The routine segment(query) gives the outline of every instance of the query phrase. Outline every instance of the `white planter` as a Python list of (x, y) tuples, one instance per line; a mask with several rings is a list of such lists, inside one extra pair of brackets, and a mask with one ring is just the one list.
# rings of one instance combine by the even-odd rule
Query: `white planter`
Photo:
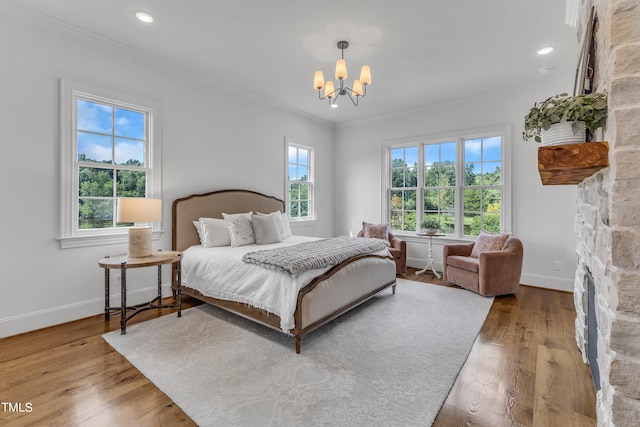
[(586, 139), (586, 131), (584, 122), (579, 122), (579, 130), (574, 135), (572, 128), (573, 122), (554, 123), (548, 130), (541, 130), (541, 146), (547, 146), (577, 143), (584, 143)]

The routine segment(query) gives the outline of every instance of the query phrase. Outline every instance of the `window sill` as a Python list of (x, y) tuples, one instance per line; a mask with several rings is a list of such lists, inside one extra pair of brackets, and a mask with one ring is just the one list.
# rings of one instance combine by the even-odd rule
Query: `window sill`
[(293, 220), (289, 217), (289, 223), (291, 227), (295, 228), (299, 227), (303, 227), (315, 225), (317, 221), (315, 218), (309, 219), (303, 219)]
[[(93, 246), (97, 246), (115, 244), (126, 244), (128, 241), (128, 234), (118, 233), (120, 234), (87, 235), (85, 236), (61, 237), (56, 239), (60, 242), (60, 248), (64, 249)], [(152, 241), (159, 240), (163, 230), (152, 231)]]

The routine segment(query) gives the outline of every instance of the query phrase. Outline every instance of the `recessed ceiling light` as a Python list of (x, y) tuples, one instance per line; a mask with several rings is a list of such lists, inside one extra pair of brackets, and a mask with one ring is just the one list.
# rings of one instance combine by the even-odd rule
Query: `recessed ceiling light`
[(152, 23), (154, 20), (152, 16), (144, 12), (137, 12), (136, 15), (137, 19), (145, 23)]
[(537, 54), (540, 55), (544, 55), (548, 54), (554, 50), (554, 48), (552, 47), (545, 47), (537, 51)]
[(335, 108), (334, 109), (339, 107), (339, 105), (334, 103), (335, 104), (331, 104), (331, 108)]

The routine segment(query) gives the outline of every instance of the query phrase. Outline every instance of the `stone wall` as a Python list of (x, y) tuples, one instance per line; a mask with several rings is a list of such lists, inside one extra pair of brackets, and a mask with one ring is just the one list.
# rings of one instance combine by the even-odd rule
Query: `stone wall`
[(599, 23), (596, 35), (596, 91), (608, 93), (609, 113), (607, 128), (600, 137), (609, 142), (610, 149), (609, 158), (610, 166), (584, 181), (578, 188), (576, 226), (578, 266), (575, 278), (576, 340), (586, 362), (587, 347), (586, 314), (587, 309), (586, 268), (591, 270), (596, 288), (596, 315), (598, 323), (598, 365), (601, 377), (601, 390), (597, 395), (598, 426), (638, 426), (640, 418), (640, 0), (584, 0), (581, 28), (585, 28), (591, 5), (595, 5)]

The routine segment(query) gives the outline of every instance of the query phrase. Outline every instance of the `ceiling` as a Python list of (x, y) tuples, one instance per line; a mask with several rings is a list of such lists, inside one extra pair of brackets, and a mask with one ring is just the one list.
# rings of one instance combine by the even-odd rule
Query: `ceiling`
[[(3, 0), (65, 24), (159, 59), (186, 74), (239, 95), (333, 123), (341, 123), (406, 111), (507, 90), (557, 76), (573, 75), (577, 62), (576, 29), (564, 24), (565, 3), (559, 0), (393, 0), (328, 0), (313, 3), (299, 0), (108, 0)], [(322, 70), (326, 78), (332, 78), (340, 51), (335, 45), (342, 39), (351, 43), (345, 51), (349, 87), (363, 64), (371, 65), (372, 83), (356, 109), (347, 99), (339, 100), (340, 108), (330, 110), (327, 100), (321, 102), (313, 86), (314, 71)], [(142, 23), (134, 17), (136, 11), (146, 11), (156, 19), (151, 25)], [(551, 54), (542, 57), (535, 52), (548, 44), (556, 48)], [(546, 75), (539, 72), (541, 67), (552, 67)]]

